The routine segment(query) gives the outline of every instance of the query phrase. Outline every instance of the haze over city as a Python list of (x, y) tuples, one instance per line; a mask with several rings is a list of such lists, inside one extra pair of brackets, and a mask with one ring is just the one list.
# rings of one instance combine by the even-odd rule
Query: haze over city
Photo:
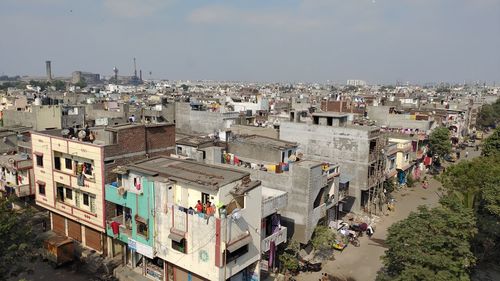
[(362, 79), (372, 83), (393, 83), (397, 81), (417, 83), (446, 81), (463, 83), (480, 80), (489, 83), (500, 80), (500, 0), (467, 0), (367, 0), (351, 1), (329, 0), (255, 1), (106, 0), (102, 1), (29, 0), (3, 0), (0, 4), (0, 22), (4, 39), (0, 51), (0, 74), (41, 76), (45, 73), (44, 60), (52, 60), (54, 76), (69, 76), (73, 70), (83, 70), (111, 76), (113, 67), (117, 66), (123, 74), (133, 72), (132, 58), (136, 56), (138, 67), (145, 72), (145, 78), (233, 80), (250, 81), (326, 81), (343, 82), (348, 79)]

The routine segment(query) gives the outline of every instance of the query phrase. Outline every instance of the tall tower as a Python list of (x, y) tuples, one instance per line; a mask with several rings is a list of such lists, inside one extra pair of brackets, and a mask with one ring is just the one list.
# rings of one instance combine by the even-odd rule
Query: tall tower
[(51, 62), (52, 61), (48, 60), (44, 63), (46, 63), (46, 71), (47, 79), (48, 81), (52, 81), (51, 66)]
[(118, 69), (119, 68), (115, 67), (113, 69), (115, 81), (115, 84), (118, 84)]
[(134, 56), (133, 60), (134, 64), (134, 77), (137, 78), (137, 74), (136, 63), (136, 59)]

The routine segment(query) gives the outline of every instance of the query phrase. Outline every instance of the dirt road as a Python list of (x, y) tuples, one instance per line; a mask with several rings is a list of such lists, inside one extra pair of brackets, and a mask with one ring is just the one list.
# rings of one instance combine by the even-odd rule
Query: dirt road
[[(345, 278), (352, 281), (364, 281), (375, 280), (377, 273), (383, 266), (381, 258), (386, 250), (385, 242), (388, 227), (394, 223), (405, 218), (420, 205), (425, 205), (431, 207), (437, 206), (439, 201), (438, 190), (442, 185), (430, 176), (427, 176), (429, 180), (429, 189), (423, 189), (419, 183), (414, 188), (406, 188), (394, 193), (396, 201), (396, 210), (393, 212), (388, 212), (386, 216), (382, 216), (380, 221), (376, 227), (376, 231), (370, 240), (366, 235), (360, 238), (361, 246), (357, 248), (350, 245), (342, 252), (335, 252), (334, 260), (326, 262), (323, 267), (323, 271), (333, 276)], [(312, 281), (321, 279), (321, 272), (316, 273), (303, 273), (298, 276), (296, 280)], [(479, 156), (479, 152), (468, 147), (469, 154), (468, 158), (465, 158), (465, 151), (461, 152), (462, 157), (460, 161), (473, 158)], [(445, 166), (451, 165), (446, 162)]]

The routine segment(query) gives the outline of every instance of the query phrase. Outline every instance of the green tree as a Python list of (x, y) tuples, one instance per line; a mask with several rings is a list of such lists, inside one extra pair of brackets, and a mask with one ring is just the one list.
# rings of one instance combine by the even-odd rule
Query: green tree
[(86, 87), (87, 85), (87, 83), (84, 77), (81, 77), (80, 81), (79, 82), (74, 84), (76, 86), (82, 89)]
[(11, 201), (6, 199), (0, 199), (0, 273), (0, 280), (4, 277), (9, 277), (25, 270), (25, 265), (29, 264), (34, 257), (35, 249), (38, 245), (29, 220), (32, 218), (32, 212), (28, 210), (14, 211), (11, 207)]
[(432, 209), (422, 206), (417, 211), (410, 214), (408, 218), (394, 224), (388, 229), (388, 237), (385, 244), (389, 247), (383, 259), (385, 267), (376, 280), (469, 280), (469, 272), (476, 260), (470, 249), (470, 242), (476, 232), (474, 215), (471, 210), (460, 208), (453, 209), (446, 206), (442, 206)]
[(473, 246), (474, 252), (477, 258), (482, 261), (495, 260), (500, 260), (500, 154), (496, 154), (492, 156), (476, 158), (471, 161), (463, 161), (447, 169), (446, 173), (442, 175), (440, 179), (448, 195), (442, 200), (442, 204), (451, 206), (454, 205), (473, 210), (477, 219), (477, 227), (479, 231), (473, 242)]
[(497, 119), (493, 106), (489, 104), (484, 104), (478, 114), (476, 124), (478, 127), (482, 129), (490, 127), (495, 125), (496, 119)]
[(492, 135), (485, 139), (483, 144), (482, 146), (482, 150), (481, 155), (484, 156), (491, 156), (500, 152), (500, 127), (496, 129), (495, 130)]
[(429, 142), (430, 148), (432, 152), (440, 157), (442, 157), (450, 153), (452, 148), (451, 142), (450, 139), (450, 132), (447, 128), (443, 127), (439, 127), (434, 130), (429, 137)]
[(56, 80), (52, 82), (51, 85), (55, 87), (57, 91), (62, 91), (66, 89), (66, 83), (60, 80)]
[(314, 249), (319, 251), (326, 250), (331, 250), (333, 247), (333, 242), (335, 238), (335, 234), (334, 233), (329, 227), (323, 225), (319, 225), (315, 228), (311, 241), (311, 243)]
[(291, 240), (284, 251), (279, 257), (279, 259), (285, 269), (291, 271), (295, 271), (299, 268), (298, 255), (300, 249), (300, 245), (297, 241), (293, 240)]

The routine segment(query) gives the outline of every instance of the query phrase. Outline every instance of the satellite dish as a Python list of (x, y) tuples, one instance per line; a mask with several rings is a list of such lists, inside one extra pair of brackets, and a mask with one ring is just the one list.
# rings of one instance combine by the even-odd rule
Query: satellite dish
[(83, 139), (85, 138), (87, 134), (86, 133), (84, 130), (80, 130), (78, 133), (78, 138)]

